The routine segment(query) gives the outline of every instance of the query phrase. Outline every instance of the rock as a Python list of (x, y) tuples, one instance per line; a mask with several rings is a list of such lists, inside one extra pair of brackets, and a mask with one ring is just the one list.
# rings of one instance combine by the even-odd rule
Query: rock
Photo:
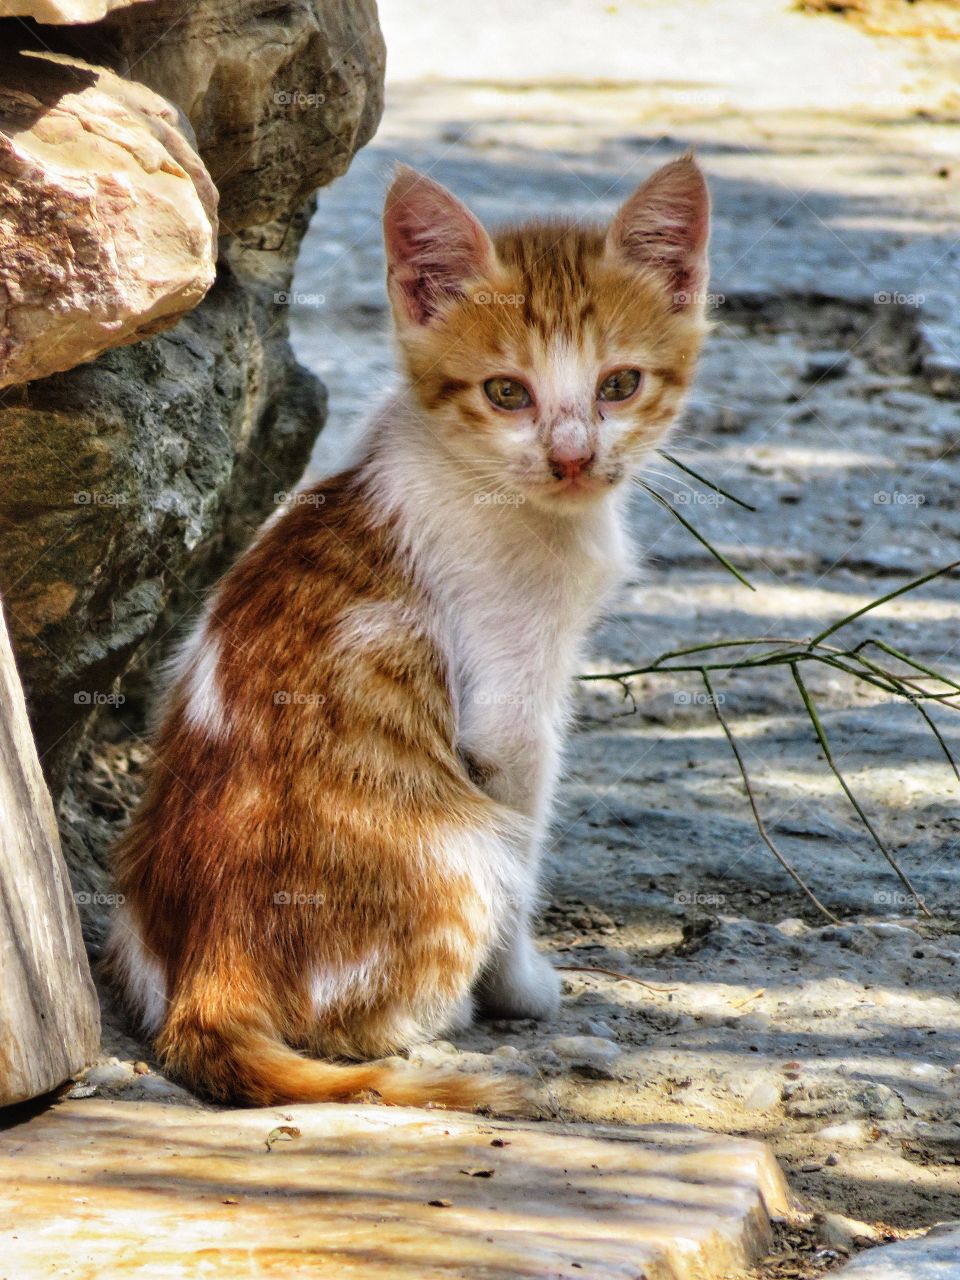
[(98, 1064), (92, 1067), (85, 1073), (84, 1082), (99, 1087), (114, 1088), (126, 1086), (136, 1081), (137, 1077), (131, 1065), (114, 1061)]
[(770, 1015), (760, 1010), (755, 1010), (741, 1016), (738, 1020), (738, 1024), (741, 1031), (766, 1033), (770, 1031), (771, 1023)]
[(84, 1100), (96, 1096), (97, 1092), (97, 1086), (92, 1084), (82, 1083), (77, 1083), (66, 1092), (66, 1098), (73, 1100)]
[(559, 1055), (550, 1048), (534, 1049), (535, 1062), (540, 1073), (544, 1076), (555, 1076), (561, 1074), (563, 1067), (563, 1063)]
[(103, 69), (42, 54), (12, 52), (0, 54), (0, 388), (48, 376), (93, 359), (101, 352), (142, 338), (172, 325), (203, 298), (215, 278), (217, 192), (194, 149), (192, 131), (172, 105), (140, 84), (130, 83)]
[(835, 1143), (848, 1146), (860, 1146), (865, 1145), (871, 1140), (863, 1121), (851, 1120), (844, 1122), (828, 1125), (816, 1131), (814, 1136), (824, 1142)]
[(704, 1027), (719, 1027), (728, 1025), (727, 1008), (723, 1006), (718, 1008), (708, 1008), (698, 1009), (694, 1016), (697, 1023)]
[[(124, 718), (129, 710), (114, 686), (171, 601), (177, 616), (164, 618), (165, 630), (197, 609), (200, 589), (299, 477), (324, 414), (324, 390), (292, 357), (287, 339), (287, 308), (272, 301), (283, 281), (287, 286), (307, 211), (286, 228), (273, 226), (248, 234), (227, 246), (209, 297), (173, 330), (0, 397), (0, 588), (6, 595), (12, 636), (48, 783), (59, 794), (71, 756), (94, 715), (105, 710)], [(72, 871), (104, 850), (87, 855), (69, 824), (63, 833)], [(98, 878), (81, 875), (73, 887), (93, 893), (104, 888)], [(257, 250), (277, 243), (287, 234), (283, 254)], [(155, 670), (159, 653), (153, 649), (148, 665)]]
[(904, 1103), (898, 1094), (886, 1084), (869, 1082), (851, 1094), (851, 1102), (862, 1108), (862, 1113), (871, 1118), (888, 1120), (902, 1118), (905, 1114)]
[(920, 1062), (909, 1066), (906, 1072), (906, 1082), (910, 1088), (920, 1092), (937, 1095), (941, 1093), (948, 1079), (948, 1074), (947, 1070), (929, 1062)]
[(610, 1039), (613, 1035), (613, 1031), (609, 1024), (599, 1019), (587, 1019), (579, 1024), (579, 1029), (584, 1035), (606, 1039)]
[(781, 1088), (777, 1082), (769, 1078), (761, 1078), (749, 1088), (744, 1097), (744, 1105), (750, 1110), (768, 1110), (779, 1104), (781, 1097)]
[(519, 1059), (500, 1058), (495, 1055), (487, 1059), (488, 1070), (491, 1066), (496, 1073), (529, 1078), (535, 1078), (539, 1074), (534, 1066)]
[(620, 1047), (612, 1041), (596, 1036), (561, 1036), (552, 1038), (549, 1045), (566, 1064), (568, 1068), (578, 1074), (597, 1079), (616, 1079), (616, 1074), (613, 1067), (621, 1055)]
[(881, 1232), (874, 1226), (834, 1212), (824, 1212), (815, 1214), (815, 1224), (819, 1239), (825, 1247), (850, 1252), (855, 1248), (866, 1243), (879, 1244), (883, 1238)]
[[(385, 52), (374, 0), (291, 0), (279, 7), (264, 0), (209, 0), (200, 6), (182, 0), (156, 0), (117, 11), (107, 19), (110, 64), (181, 106), (196, 132), (198, 148), (220, 192), (220, 214), (224, 230), (232, 232), (291, 213), (318, 188), (344, 172), (356, 151), (373, 135), (382, 113)], [(100, 27), (95, 29), (98, 52), (104, 36)]]
[(0, 0), (0, 18), (15, 16), (31, 17), (36, 23), (57, 25), (93, 23), (99, 20), (108, 12), (136, 2), (136, 0)]
[[(295, 1140), (266, 1151), (265, 1138), (278, 1124), (277, 1109), (213, 1112), (96, 1098), (50, 1108), (19, 1129), (0, 1154), (0, 1248), (19, 1276), (53, 1275), (67, 1256), (76, 1274), (235, 1277), (239, 1274), (316, 1275), (588, 1277), (592, 1280), (669, 1275), (676, 1280), (717, 1280), (754, 1266), (772, 1247), (771, 1217), (790, 1214), (793, 1201), (769, 1147), (679, 1126), (624, 1126), (600, 1131), (530, 1122), (491, 1121), (450, 1112), (367, 1106), (315, 1105), (283, 1108), (284, 1121), (299, 1132)], [(465, 1177), (461, 1170), (493, 1171), (490, 1177)]]
[[(890, 1120), (902, 1118), (905, 1114), (904, 1103), (897, 1093), (888, 1086), (881, 1083), (835, 1080), (826, 1080), (808, 1085), (798, 1084), (790, 1093), (786, 1108), (788, 1114), (798, 1118), (815, 1118), (823, 1116), (856, 1117)], [(840, 1128), (837, 1124), (823, 1131), (829, 1141)]]
[(99, 1008), (81, 938), (77, 912), (63, 860), (51, 801), (44, 783), (26, 715), (24, 699), (0, 607), (0, 975), (0, 1029), (0, 1107), (30, 1099), (50, 1091), (86, 1065), (98, 1050), (100, 1029)]
[(960, 1229), (954, 1228), (940, 1233), (936, 1228), (925, 1236), (870, 1250), (860, 1255), (836, 1273), (837, 1280), (847, 1276), (852, 1280), (956, 1280), (960, 1255)]
[(918, 326), (919, 333), (918, 352), (920, 367), (925, 380), (934, 394), (942, 396), (956, 397), (960, 390), (960, 359), (957, 355), (954, 336), (950, 330), (924, 322)]
[(145, 1076), (135, 1077), (126, 1090), (126, 1097), (161, 1100), (168, 1103), (174, 1103), (184, 1106), (196, 1107), (200, 1105), (195, 1098), (180, 1086), (160, 1075), (151, 1074)]

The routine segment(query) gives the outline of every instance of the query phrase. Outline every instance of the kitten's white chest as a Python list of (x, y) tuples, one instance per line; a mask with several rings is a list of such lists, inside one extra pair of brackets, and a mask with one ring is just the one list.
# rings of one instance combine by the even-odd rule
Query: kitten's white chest
[(620, 573), (624, 547), (615, 511), (575, 537), (552, 544), (532, 536), (512, 548), (487, 546), (488, 559), (475, 561), (448, 597), (452, 669), (458, 706), (459, 740), (463, 752), (499, 773), (498, 797), (540, 817), (556, 766), (572, 688), (585, 634)]

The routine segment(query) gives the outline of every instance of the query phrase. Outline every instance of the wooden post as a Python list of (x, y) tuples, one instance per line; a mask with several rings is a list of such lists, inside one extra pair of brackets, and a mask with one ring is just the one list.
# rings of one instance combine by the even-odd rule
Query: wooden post
[(0, 607), (0, 1105), (15, 1103), (49, 1092), (91, 1061), (98, 1051), (100, 1031), (99, 1008), (81, 936), (79, 918), (62, 855), (53, 807), (44, 781), (26, 713), (24, 697), (4, 619)]

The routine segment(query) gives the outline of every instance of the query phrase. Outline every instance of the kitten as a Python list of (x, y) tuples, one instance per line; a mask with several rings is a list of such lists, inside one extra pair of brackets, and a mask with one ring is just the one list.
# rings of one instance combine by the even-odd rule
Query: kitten
[(624, 205), (606, 230), (542, 221), (492, 235), (440, 184), (403, 167), (388, 193), (384, 219), (390, 297), (406, 383), (371, 421), (354, 465), (300, 493), (268, 522), (218, 588), (181, 656), (157, 739), (147, 793), (116, 853), (116, 889), (125, 897), (108, 947), (108, 969), (167, 1070), (213, 1099), (259, 1104), (341, 1100), (376, 1094), (389, 1103), (503, 1104), (505, 1085), (456, 1073), (432, 1074), (369, 1062), (468, 1022), (476, 1004), (507, 1018), (547, 1018), (559, 1004), (559, 977), (531, 940), (540, 847), (546, 831), (572, 683), (585, 630), (626, 565), (626, 483), (671, 425), (692, 375), (703, 332), (709, 194), (697, 163), (689, 155), (658, 170)]

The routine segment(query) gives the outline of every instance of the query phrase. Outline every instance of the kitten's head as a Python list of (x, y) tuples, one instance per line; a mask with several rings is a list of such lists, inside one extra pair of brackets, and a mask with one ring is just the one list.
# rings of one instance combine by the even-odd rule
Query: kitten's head
[(666, 434), (690, 382), (703, 333), (710, 200), (703, 175), (691, 155), (662, 167), (633, 194), (606, 228), (537, 222), (489, 235), (470, 211), (442, 186), (408, 168), (400, 169), (388, 194), (384, 218), (389, 290), (399, 345), (427, 426), (476, 478), (478, 487), (506, 486), (558, 511), (576, 511), (628, 477)]

